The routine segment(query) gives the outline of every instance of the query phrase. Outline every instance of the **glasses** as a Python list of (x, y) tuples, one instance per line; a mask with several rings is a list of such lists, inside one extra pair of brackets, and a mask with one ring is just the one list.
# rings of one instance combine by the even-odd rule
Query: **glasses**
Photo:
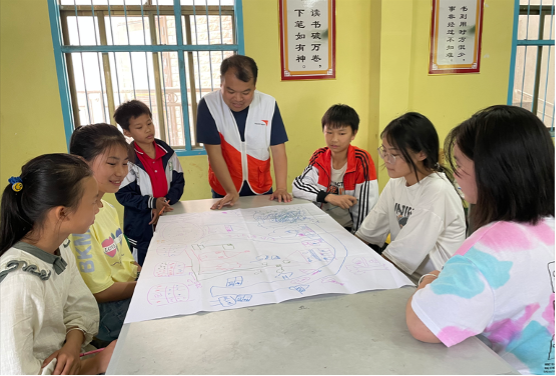
[(385, 146), (381, 146), (376, 150), (378, 150), (379, 156), (387, 163), (391, 164), (395, 164), (397, 157), (389, 153), (387, 153), (384, 147)]

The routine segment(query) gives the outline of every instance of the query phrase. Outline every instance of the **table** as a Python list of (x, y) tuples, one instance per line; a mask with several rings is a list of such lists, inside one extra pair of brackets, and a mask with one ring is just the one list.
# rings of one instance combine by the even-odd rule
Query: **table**
[[(520, 374), (478, 339), (472, 337), (450, 348), (440, 344), (428, 344), (417, 341), (410, 334), (405, 323), (405, 306), (415, 287), (406, 287), (392, 290), (370, 291), (348, 295), (329, 294), (286, 301), (281, 303), (215, 312), (206, 312), (124, 325), (106, 374)], [(207, 211), (216, 199), (181, 202), (175, 205), (172, 214)], [(287, 205), (268, 200), (268, 196), (241, 197), (234, 208), (249, 208), (270, 205)], [(290, 204), (304, 203), (304, 200), (295, 199)]]

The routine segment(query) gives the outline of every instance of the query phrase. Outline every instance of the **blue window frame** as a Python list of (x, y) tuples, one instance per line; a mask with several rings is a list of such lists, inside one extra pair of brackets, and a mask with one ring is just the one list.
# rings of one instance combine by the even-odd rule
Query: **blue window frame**
[(550, 129), (554, 137), (555, 95), (555, 78), (554, 74), (555, 60), (554, 52), (555, 38), (555, 24), (554, 20), (555, 0), (515, 0), (514, 24), (513, 37), (512, 56), (507, 104), (526, 108), (536, 114)]
[(131, 99), (141, 100), (151, 108), (157, 137), (171, 145), (179, 156), (206, 154), (203, 146), (195, 142), (195, 127), (197, 104), (202, 96), (219, 87), (219, 65), (224, 58), (233, 54), (244, 54), (242, 0), (48, 0), (49, 13), (67, 145), (76, 126), (102, 122), (114, 124), (113, 113), (120, 104)]

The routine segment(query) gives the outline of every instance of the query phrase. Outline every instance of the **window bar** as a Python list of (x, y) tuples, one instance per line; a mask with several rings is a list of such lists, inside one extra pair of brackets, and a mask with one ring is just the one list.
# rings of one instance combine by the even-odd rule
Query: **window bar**
[[(207, 0), (205, 0), (206, 19), (207, 33), (207, 37), (208, 45), (211, 45), (210, 35), (209, 20), (208, 8), (208, 4)], [(211, 91), (214, 91), (213, 75), (212, 62), (212, 57), (210, 49), (208, 52), (209, 56), (209, 67), (210, 73)]]
[[(553, 46), (549, 46), (547, 61), (547, 68), (545, 86), (544, 100), (543, 111), (543, 116), (542, 120), (544, 123), (546, 108), (547, 96), (548, 82), (550, 67), (551, 47)], [(551, 9), (551, 18), (550, 27), (548, 33), (549, 34), (546, 39), (552, 39), (552, 28), (553, 24), (554, 8), (554, 4)]]
[[(88, 90), (87, 90), (85, 73), (84, 72), (83, 56), (82, 52), (80, 52), (82, 71), (84, 85), (86, 100), (86, 104), (89, 121), (89, 124), (92, 124), (91, 114), (89, 106)], [(77, 32), (78, 36), (78, 40), (79, 46), (81, 46), (79, 20), (77, 12), (77, 6), (74, 0), (74, 5), (76, 21)]]
[[(104, 78), (106, 90), (108, 106), (109, 115), (107, 124), (108, 123), (116, 125), (115, 121), (112, 117), (115, 111), (115, 106), (113, 89), (113, 85), (111, 75), (111, 69), (109, 61), (109, 53), (102, 53), (102, 59), (104, 71)], [(99, 33), (101, 45), (107, 45), (107, 38), (106, 31), (105, 18), (104, 11), (97, 12), (98, 16), (99, 28)]]
[[(98, 52), (96, 53), (97, 57), (97, 60), (99, 73), (99, 77), (101, 93), (101, 102), (103, 117), (104, 122), (107, 123), (106, 110), (106, 104), (104, 98), (104, 94), (102, 77), (101, 66), (100, 56)], [(99, 45), (97, 35), (97, 27), (95, 21), (95, 14), (94, 9), (93, 0), (91, 0), (92, 19), (95, 38), (95, 45)]]
[[(199, 101), (201, 100), (202, 96), (202, 88), (201, 73), (199, 51), (196, 51), (197, 61), (198, 74), (199, 86)], [(195, 0), (193, 0), (193, 16), (195, 33), (196, 45), (199, 45), (198, 40), (198, 32), (197, 28), (196, 17)]]
[[(220, 37), (222, 46), (224, 44), (223, 40), (223, 36), (222, 17), (222, 13), (221, 4), (221, 0), (219, 0), (219, 15), (220, 33)], [(221, 51), (221, 60), (224, 60), (224, 53), (225, 52)]]
[[(145, 52), (145, 61), (146, 65), (147, 81), (148, 90), (149, 104), (149, 108), (152, 113), (152, 103), (151, 96), (150, 79), (148, 61), (148, 55), (146, 51)], [(141, 8), (141, 15), (143, 30), (144, 44), (146, 47), (147, 43), (146, 38), (146, 33), (144, 17), (143, 2), (142, 4), (142, 0), (140, 4)]]
[[(531, 111), (536, 115), (538, 111), (538, 105), (540, 85), (540, 73), (538, 73), (542, 71), (542, 64), (543, 48), (540, 44), (537, 48), (537, 58), (535, 72), (535, 79), (534, 83), (532, 103), (532, 107)], [(542, 35), (541, 33), (544, 28), (544, 19), (542, 16), (542, 11), (539, 10), (539, 32), (538, 39), (541, 39)], [(541, 1), (541, 9), (542, 7), (542, 0)]]
[[(524, 56), (523, 73), (523, 77), (522, 79), (521, 90), (520, 107), (523, 107), (523, 103), (524, 85), (526, 68), (527, 54), (528, 47), (526, 44), (525, 49)], [(530, 15), (530, 0), (528, 0), (527, 11), (526, 35), (525, 39), (527, 40), (528, 38), (529, 27)]]
[[(178, 71), (180, 83), (181, 105), (182, 124), (183, 135), (185, 142), (185, 146), (186, 150), (191, 150), (191, 135), (190, 124), (186, 131), (185, 127), (189, 122), (189, 115), (187, 95), (187, 90), (185, 72), (185, 66), (184, 51), (182, 50), (177, 52), (178, 58)], [(176, 44), (183, 47), (183, 34), (180, 0), (174, 0), (174, 12), (176, 36)], [(180, 146), (182, 141), (180, 140)]]
[[(130, 61), (130, 65), (132, 82), (132, 86), (134, 97), (134, 99), (138, 99), (137, 98), (134, 81), (134, 72), (132, 58), (131, 52), (132, 51), (128, 52)], [(127, 7), (125, 1), (126, 0), (123, 0), (124, 16), (125, 20), (127, 37), (128, 45), (130, 45), (130, 38), (128, 22), (127, 13)]]
[[(194, 122), (196, 122), (197, 116), (197, 109), (198, 103), (196, 95), (196, 88), (195, 77), (193, 51), (187, 51), (188, 57), (188, 64), (190, 88), (190, 93), (192, 113), (192, 117)], [(184, 18), (185, 22), (186, 38), (186, 43), (191, 46), (192, 42), (190, 16), (186, 15)], [(195, 145), (195, 139), (191, 142)]]
[[(120, 106), (122, 103), (121, 96), (121, 92), (119, 84), (118, 70), (117, 65), (117, 59), (114, 51), (113, 53), (115, 70), (116, 82), (117, 90), (118, 94), (119, 104)], [(113, 24), (111, 16), (111, 13), (110, 0), (107, 0), (108, 10), (109, 15), (110, 29), (112, 41), (112, 45), (116, 45), (113, 32)]]
[(160, 29), (160, 13), (158, 0), (156, 0), (157, 14), (157, 21), (158, 31), (159, 43), (157, 44), (163, 44), (162, 41), (162, 35)]
[(545, 93), (544, 91), (544, 103), (542, 113), (542, 120), (544, 123), (545, 117), (546, 106), (547, 100), (547, 92), (549, 81), (548, 83), (550, 67), (551, 47), (553, 46), (548, 46), (548, 52), (546, 70)]
[[(66, 66), (72, 106), (71, 105), (73, 116), (74, 124), (74, 128), (82, 124), (81, 123), (79, 113), (79, 108), (77, 94), (75, 84), (75, 73), (73, 67), (73, 58), (71, 53), (65, 54), (66, 62)], [(63, 42), (66, 46), (70, 44), (69, 36), (69, 32), (67, 22), (67, 15), (65, 14), (61, 16), (61, 22)]]
[[(167, 140), (164, 113), (165, 97), (163, 96), (161, 80), (160, 73), (161, 72), (160, 65), (161, 59), (158, 55), (163, 53), (153, 52), (153, 71), (155, 82), (157, 106), (159, 133), (161, 139), (166, 142)], [(151, 41), (153, 45), (157, 45), (158, 41), (156, 35), (156, 27), (150, 27)], [(149, 12), (149, 24), (155, 26), (155, 17), (153, 12)], [(159, 29), (159, 36), (160, 34), (160, 27)]]

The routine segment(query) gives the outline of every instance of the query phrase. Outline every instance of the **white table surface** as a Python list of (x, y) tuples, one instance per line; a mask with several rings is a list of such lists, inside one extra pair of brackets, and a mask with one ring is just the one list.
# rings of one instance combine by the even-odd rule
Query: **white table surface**
[[(405, 322), (405, 304), (415, 288), (405, 287), (399, 289), (363, 292), (349, 295), (322, 295), (291, 300), (281, 303), (215, 312), (201, 312), (196, 314), (134, 323), (124, 325), (106, 374), (519, 374), (512, 367), (474, 336), (450, 348), (440, 344), (428, 344), (417, 341), (410, 335)], [(172, 214), (207, 211), (216, 199), (179, 202)], [(287, 205), (268, 200), (268, 196), (241, 197), (234, 208), (249, 208), (270, 205)], [(291, 204), (299, 204), (307, 201), (295, 199)]]

